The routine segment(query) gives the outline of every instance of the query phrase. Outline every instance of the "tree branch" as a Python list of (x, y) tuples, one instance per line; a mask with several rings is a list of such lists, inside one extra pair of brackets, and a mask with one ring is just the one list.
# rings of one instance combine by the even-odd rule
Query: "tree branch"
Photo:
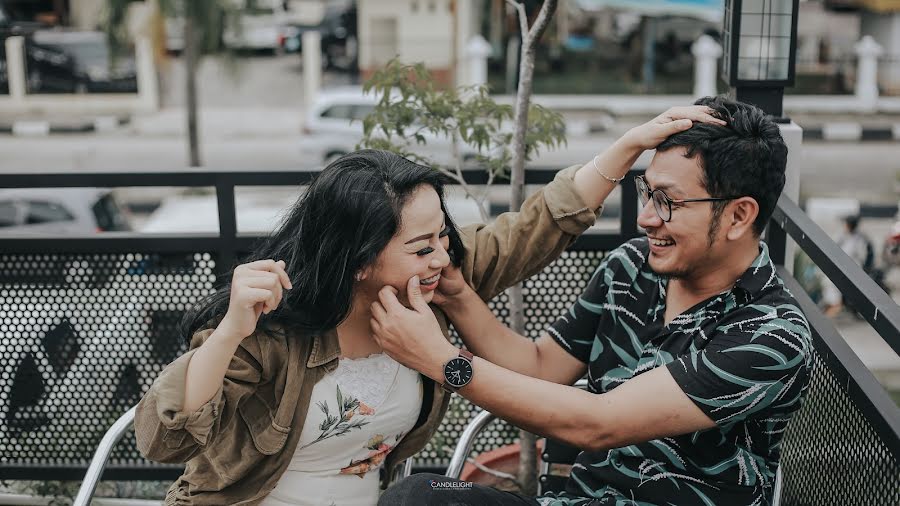
[(558, 0), (545, 0), (534, 23), (529, 32), (529, 41), (532, 47), (539, 41), (550, 24), (550, 20), (557, 7)]
[(525, 38), (530, 36), (528, 27), (527, 22), (527, 14), (523, 3), (517, 2), (513, 0), (506, 0), (507, 4), (511, 5), (517, 10), (520, 27), (520, 31), (523, 38), (522, 43), (524, 48), (525, 42)]

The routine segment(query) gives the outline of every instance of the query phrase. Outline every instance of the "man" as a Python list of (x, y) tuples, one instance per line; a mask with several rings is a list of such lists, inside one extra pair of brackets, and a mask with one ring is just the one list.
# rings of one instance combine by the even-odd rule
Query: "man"
[[(838, 246), (868, 274), (872, 274), (874, 258), (873, 248), (869, 239), (858, 231), (859, 216), (852, 215), (844, 217), (843, 232), (835, 239)], [(825, 315), (833, 318), (839, 315), (844, 307), (842, 294), (830, 279), (822, 274), (822, 294), (824, 307), (823, 311)]]
[[(411, 280), (408, 294), (412, 310), (400, 305), (392, 291), (383, 289), (371, 326), (383, 349), (395, 359), (458, 391), (460, 395), (520, 427), (582, 448), (563, 494), (532, 498), (476, 486), (470, 489), (434, 490), (429, 483), (436, 475), (415, 475), (386, 490), (381, 504), (496, 504), (589, 505), (636, 504), (765, 504), (772, 492), (784, 431), (805, 393), (811, 361), (809, 327), (797, 304), (776, 274), (761, 234), (783, 189), (787, 149), (775, 124), (758, 108), (717, 97), (699, 100), (728, 124), (697, 123), (656, 146), (641, 144), (632, 130), (595, 161), (599, 172), (614, 179), (624, 174), (643, 149), (657, 148), (645, 177), (636, 179), (643, 208), (637, 220), (648, 236), (629, 241), (608, 254), (577, 301), (535, 342), (517, 335), (497, 321), (484, 303), (451, 271), (444, 271), (436, 301), (449, 316), (475, 358), (469, 360), (442, 339), (429, 310), (417, 295), (418, 279)], [(589, 392), (568, 386), (587, 373)]]

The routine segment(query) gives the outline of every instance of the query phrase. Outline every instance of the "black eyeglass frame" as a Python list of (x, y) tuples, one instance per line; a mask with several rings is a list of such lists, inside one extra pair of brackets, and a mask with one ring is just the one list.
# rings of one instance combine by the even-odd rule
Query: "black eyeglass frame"
[[(738, 196), (726, 197), (693, 198), (689, 199), (671, 199), (662, 189), (651, 189), (642, 174), (634, 177), (637, 194), (643, 208), (648, 201), (653, 201), (655, 210), (662, 221), (667, 223), (671, 221), (673, 215), (672, 204), (682, 204), (694, 202), (713, 202), (735, 200), (733, 199), (742, 198)], [(663, 213), (654, 197), (654, 192), (659, 192), (665, 201), (668, 209), (668, 219), (663, 218)], [(647, 188), (647, 200), (643, 201), (643, 193), (641, 190), (641, 185)]]

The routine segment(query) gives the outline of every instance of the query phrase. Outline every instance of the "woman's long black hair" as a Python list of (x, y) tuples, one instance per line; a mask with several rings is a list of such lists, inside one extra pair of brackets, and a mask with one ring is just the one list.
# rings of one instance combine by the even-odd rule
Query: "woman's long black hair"
[[(399, 229), (403, 206), (416, 188), (428, 184), (438, 193), (449, 230), (449, 253), (454, 265), (462, 262), (463, 248), (459, 233), (447, 212), (443, 191), (446, 177), (437, 170), (410, 161), (392, 152), (376, 150), (360, 150), (337, 159), (316, 176), (307, 190), (290, 209), (274, 232), (266, 238), (244, 262), (266, 259), (284, 260), (293, 288), (284, 292), (284, 298), (276, 311), (261, 315), (256, 329), (267, 332), (275, 331), (275, 326), (314, 333), (334, 328), (349, 315), (355, 273), (373, 263)], [(184, 315), (181, 332), (188, 341), (197, 330), (207, 327), (227, 312), (233, 271), (228, 274), (228, 282), (215, 293), (199, 302)]]

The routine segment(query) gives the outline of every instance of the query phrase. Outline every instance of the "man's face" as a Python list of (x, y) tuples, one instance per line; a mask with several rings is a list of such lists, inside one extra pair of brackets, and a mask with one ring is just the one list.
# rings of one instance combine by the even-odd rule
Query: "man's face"
[[(720, 230), (717, 216), (714, 224), (713, 202), (696, 202), (672, 205), (671, 219), (666, 223), (659, 217), (651, 198), (640, 212), (638, 218), (638, 225), (644, 228), (650, 240), (650, 266), (658, 274), (675, 278), (690, 278), (714, 269), (719, 262)], [(645, 178), (650, 190), (662, 190), (669, 198), (674, 200), (711, 197), (701, 183), (703, 174), (698, 157), (688, 158), (684, 156), (685, 148), (677, 147), (663, 152), (657, 152), (646, 172)]]

